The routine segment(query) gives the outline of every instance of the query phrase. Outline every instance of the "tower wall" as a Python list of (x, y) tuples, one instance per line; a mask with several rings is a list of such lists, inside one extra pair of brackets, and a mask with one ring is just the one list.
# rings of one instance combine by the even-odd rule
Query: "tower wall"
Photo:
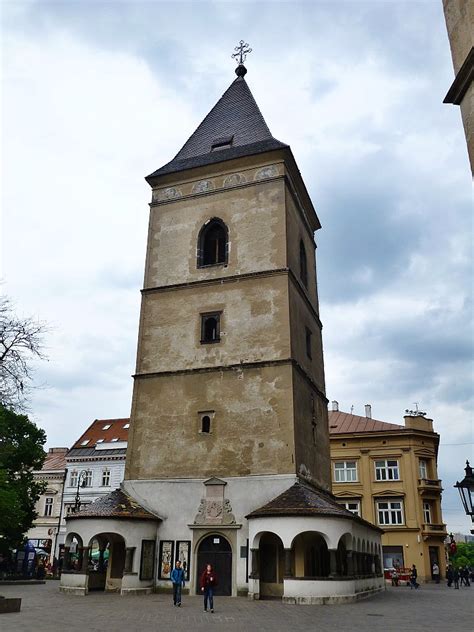
[[(295, 472), (294, 457), (292, 382), (291, 364), (274, 366), (240, 367), (218, 370), (165, 375), (137, 380), (135, 385), (134, 404), (125, 479), (205, 478), (213, 476), (227, 477), (266, 474), (282, 474)], [(201, 415), (205, 411), (211, 418), (211, 430), (209, 434), (200, 432)]]

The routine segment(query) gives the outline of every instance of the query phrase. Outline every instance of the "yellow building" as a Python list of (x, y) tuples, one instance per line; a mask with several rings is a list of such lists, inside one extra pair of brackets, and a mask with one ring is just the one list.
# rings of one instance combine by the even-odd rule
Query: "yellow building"
[(426, 581), (432, 578), (432, 564), (437, 561), (443, 577), (445, 570), (445, 560), (443, 542), (447, 534), (441, 511), (441, 482), (438, 477), (437, 462), (439, 435), (433, 431), (433, 422), (422, 414), (417, 412), (404, 416), (404, 426), (371, 419), (371, 407), (367, 405), (365, 417), (339, 411), (337, 402), (333, 402), (329, 417), (333, 489), (333, 493), (341, 504), (364, 519), (382, 528), (383, 565), (386, 571), (398, 563), (402, 568), (416, 565), (420, 579)]

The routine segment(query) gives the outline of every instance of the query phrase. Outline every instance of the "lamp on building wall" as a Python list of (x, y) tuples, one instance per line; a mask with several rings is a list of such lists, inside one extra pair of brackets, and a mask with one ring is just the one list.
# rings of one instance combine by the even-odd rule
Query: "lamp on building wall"
[(471, 516), (471, 519), (474, 523), (474, 517), (472, 493), (474, 490), (474, 479), (472, 467), (470, 466), (469, 461), (466, 461), (465, 475), (464, 479), (459, 483), (458, 480), (454, 486), (458, 489), (464, 509), (466, 514)]
[(78, 480), (74, 506), (72, 510), (75, 513), (79, 512), (81, 504), (80, 497), (80, 488), (86, 486), (88, 474), (87, 470), (82, 470), (78, 476)]

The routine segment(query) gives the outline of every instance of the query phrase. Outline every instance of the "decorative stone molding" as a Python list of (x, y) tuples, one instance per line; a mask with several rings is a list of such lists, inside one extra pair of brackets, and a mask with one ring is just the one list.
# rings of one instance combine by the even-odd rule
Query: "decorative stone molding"
[(214, 185), (212, 181), (208, 180), (202, 180), (195, 183), (192, 188), (192, 193), (202, 193), (214, 190)]
[(271, 166), (267, 166), (260, 169), (256, 172), (255, 176), (255, 180), (261, 180), (277, 176), (278, 175), (278, 171), (276, 167), (277, 166), (272, 165)]
[(182, 197), (182, 194), (180, 190), (174, 187), (167, 187), (167, 188), (159, 190), (155, 192), (153, 197), (159, 201), (162, 201), (174, 199)]
[(226, 188), (235, 186), (246, 183), (246, 179), (244, 175), (239, 173), (234, 173), (236, 174), (231, 174), (227, 176), (224, 180), (223, 185)]
[(196, 515), (194, 519), (194, 525), (235, 525), (236, 521), (233, 513), (231, 504), (229, 499), (224, 498), (224, 489), (226, 482), (216, 478), (212, 478), (204, 482), (206, 493), (205, 498), (200, 499), (200, 504)]

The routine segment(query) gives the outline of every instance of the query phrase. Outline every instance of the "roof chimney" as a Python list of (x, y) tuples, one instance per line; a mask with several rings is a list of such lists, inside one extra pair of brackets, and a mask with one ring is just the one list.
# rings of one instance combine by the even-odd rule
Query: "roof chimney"
[(367, 419), (371, 419), (372, 417), (371, 409), (371, 405), (370, 404), (366, 404), (365, 407), (365, 415)]
[(332, 411), (339, 411), (339, 403), (335, 400), (334, 400), (331, 402), (332, 406)]

